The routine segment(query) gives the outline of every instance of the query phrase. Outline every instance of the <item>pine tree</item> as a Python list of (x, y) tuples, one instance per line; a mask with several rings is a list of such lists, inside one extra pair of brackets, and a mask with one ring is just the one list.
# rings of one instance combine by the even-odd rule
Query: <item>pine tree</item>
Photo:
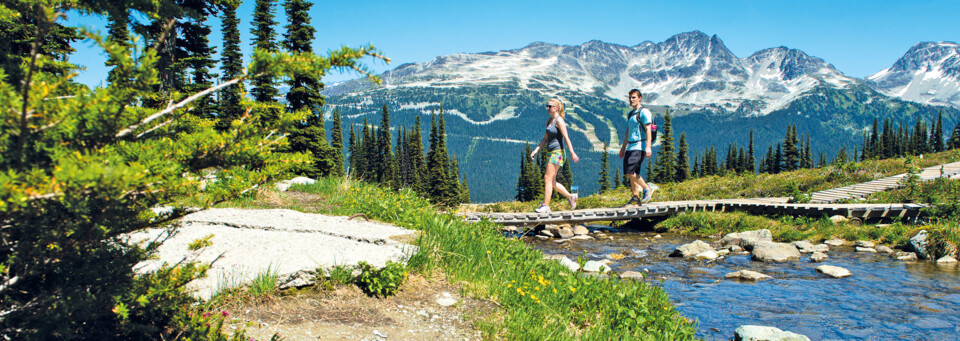
[(778, 174), (784, 170), (783, 163), (784, 163), (783, 158), (782, 146), (778, 143), (772, 164), (773, 168), (771, 173)]
[(944, 147), (943, 125), (942, 118), (942, 108), (938, 114), (938, 118), (931, 133), (930, 138), (930, 150), (933, 152), (941, 152), (945, 150)]
[(387, 105), (383, 105), (382, 110), (381, 123), (377, 138), (376, 162), (380, 167), (377, 180), (379, 183), (395, 188), (399, 188), (399, 184), (396, 180), (397, 176), (397, 171), (392, 148), (392, 138), (390, 130), (390, 119)]
[(422, 139), (421, 124), (421, 118), (417, 114), (415, 121), (413, 132), (409, 138), (408, 158), (410, 158), (411, 168), (412, 186), (417, 193), (426, 194), (427, 192), (428, 178), (426, 162), (424, 158), (424, 151)]
[(452, 189), (448, 198), (446, 198), (446, 205), (450, 206), (454, 206), (462, 203), (463, 195), (460, 181), (458, 161), (455, 154), (449, 154), (447, 160), (448, 160), (447, 169), (447, 183)]
[[(196, 2), (186, 2), (181, 6), (185, 12), (194, 13), (194, 15), (182, 18), (177, 24), (179, 31), (175, 39), (173, 68), (178, 74), (171, 76), (180, 79), (174, 82), (174, 89), (183, 93), (192, 94), (199, 92), (212, 86), (213, 82), (218, 76), (210, 70), (217, 64), (213, 57), (216, 52), (215, 48), (210, 45), (208, 37), (212, 31), (206, 21), (211, 16), (215, 16), (217, 12), (216, 3), (212, 2), (200, 1)], [(197, 100), (194, 108), (190, 111), (192, 115), (204, 118), (212, 118), (217, 109), (213, 96), (207, 95)], [(190, 78), (183, 79), (184, 75)]]
[(842, 146), (835, 159), (834, 158), (834, 163), (841, 164), (846, 163), (848, 159), (848, 157), (845, 146)]
[(879, 131), (878, 120), (875, 116), (873, 123), (871, 132), (867, 146), (863, 150), (863, 159), (875, 158), (879, 158), (880, 154), (880, 148)]
[(773, 146), (772, 145), (768, 147), (768, 151), (764, 159), (763, 167), (762, 171), (763, 173), (774, 174), (776, 168), (773, 164), (776, 159), (774, 152)]
[(464, 174), (464, 176), (460, 185), (460, 190), (459, 203), (470, 203), (471, 201), (470, 197), (470, 193), (467, 182), (467, 178)]
[[(455, 184), (451, 183), (448, 171), (448, 166), (450, 163), (445, 140), (445, 123), (442, 106), (438, 115), (432, 116), (431, 125), (430, 148), (427, 159), (428, 187), (428, 194), (431, 200), (439, 204), (448, 205), (452, 205), (456, 204), (455, 199), (457, 196)], [(439, 115), (439, 119), (435, 118)]]
[[(110, 40), (120, 45), (124, 50), (125, 54), (130, 52), (132, 45), (129, 41), (130, 37), (130, 32), (129, 28), (130, 20), (129, 13), (125, 10), (113, 11), (108, 15), (108, 31)], [(106, 66), (115, 66), (108, 73), (107, 81), (112, 84), (116, 84), (120, 86), (129, 86), (129, 80), (119, 78), (123, 71), (115, 68), (120, 62), (110, 55), (105, 63)]]
[(357, 134), (355, 133), (353, 125), (350, 125), (348, 144), (349, 164), (348, 173), (352, 176), (350, 177), (359, 178), (358, 173), (356, 165), (356, 158), (359, 144)]
[[(240, 46), (239, 20), (237, 16), (237, 9), (240, 1), (224, 1), (222, 7), (223, 16), (221, 26), (223, 37), (223, 50), (221, 62), (221, 81), (225, 82), (237, 77), (243, 72), (242, 57)], [(222, 131), (229, 129), (232, 121), (241, 118), (243, 110), (240, 104), (243, 94), (242, 83), (225, 88), (220, 92), (217, 128)]]
[(652, 181), (665, 182), (673, 182), (677, 170), (677, 162), (673, 142), (671, 116), (668, 109), (664, 116), (662, 129), (659, 133), (658, 139), (661, 141), (661, 146), (656, 155), (656, 162), (654, 168)]
[(799, 151), (797, 146), (798, 142), (795, 127), (796, 126), (788, 125), (786, 135), (783, 142), (782, 155), (782, 165), (780, 171), (788, 171), (797, 170), (799, 163)]
[(956, 149), (960, 148), (960, 121), (959, 119), (957, 124), (954, 128), (951, 134), (951, 137), (949, 143), (949, 148), (952, 149)]
[(333, 112), (333, 125), (331, 135), (330, 144), (334, 152), (334, 164), (330, 174), (336, 176), (343, 176), (345, 172), (343, 148), (344, 150), (341, 115), (339, 107), (336, 107)]
[(608, 184), (610, 183), (609, 174), (609, 170), (608, 154), (607, 150), (609, 144), (605, 143), (600, 158), (600, 170), (598, 176), (599, 193), (605, 192), (609, 189)]
[[(278, 46), (276, 42), (276, 33), (274, 28), (277, 24), (274, 13), (274, 7), (277, 0), (256, 0), (255, 11), (254, 9), (251, 31), (254, 37), (252, 44), (256, 49), (272, 52), (278, 51)], [(253, 87), (250, 92), (256, 101), (261, 102), (275, 102), (279, 92), (276, 87), (275, 81), (272, 76), (266, 75), (254, 78), (252, 81)]]
[(804, 144), (804, 168), (813, 168), (813, 158), (810, 143), (811, 145), (811, 139), (809, 133), (806, 136), (806, 140)]
[(751, 173), (754, 173), (756, 165), (755, 156), (753, 130), (751, 129), (749, 136), (748, 155), (747, 159), (746, 170)]
[(611, 182), (610, 187), (614, 189), (618, 188), (622, 186), (620, 178), (621, 180), (620, 168), (618, 167), (614, 167), (615, 169), (615, 175), (612, 179), (611, 177)]
[[(30, 61), (32, 56), (31, 52), (34, 42), (38, 43), (37, 53), (45, 57), (45, 62), (34, 64), (38, 71), (63, 76), (73, 71), (76, 67), (68, 62), (69, 56), (75, 51), (70, 45), (82, 38), (76, 28), (63, 25), (58, 20), (49, 20), (39, 9), (40, 4), (35, 4), (31, 1), (3, 1), (4, 15), (0, 16), (0, 67), (6, 76), (6, 80), (17, 92), (21, 91), (25, 75), (20, 65), (31, 65)], [(50, 10), (63, 11), (70, 10), (68, 2), (63, 2)]]
[(689, 147), (686, 141), (686, 136), (685, 132), (682, 132), (678, 144), (677, 159), (677, 166), (674, 181), (679, 182), (683, 182), (690, 178), (690, 166), (688, 157)]
[(541, 184), (539, 169), (534, 163), (534, 161), (529, 159), (529, 155), (532, 153), (532, 149), (529, 143), (527, 143), (525, 149), (521, 154), (521, 158), (520, 173), (518, 177), (516, 200), (524, 202), (533, 200), (539, 195)]
[(699, 154), (696, 154), (694, 158), (693, 165), (691, 171), (693, 177), (697, 178), (702, 177), (701, 169), (699, 163)]

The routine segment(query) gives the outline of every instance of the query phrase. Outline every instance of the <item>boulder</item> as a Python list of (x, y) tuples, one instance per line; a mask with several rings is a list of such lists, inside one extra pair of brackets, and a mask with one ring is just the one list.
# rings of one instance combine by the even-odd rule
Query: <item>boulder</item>
[(605, 263), (597, 261), (587, 261), (583, 267), (583, 272), (597, 272), (604, 273), (610, 271), (610, 268)]
[(585, 226), (581, 225), (575, 225), (572, 230), (573, 234), (577, 236), (584, 235), (588, 235), (589, 231)]
[(552, 238), (556, 237), (552, 231), (548, 229), (543, 229), (538, 232), (538, 235), (550, 238)]
[(748, 325), (737, 327), (735, 334), (734, 341), (771, 341), (775, 340), (780, 341), (810, 341), (810, 339), (804, 335), (778, 329), (778, 328), (766, 326)]
[(772, 233), (766, 229), (760, 229), (762, 230), (747, 231), (735, 233), (730, 233), (724, 236), (721, 240), (721, 245), (723, 246), (738, 245), (750, 251), (755, 243), (760, 242), (768, 242), (772, 241)]
[(718, 259), (719, 255), (716, 251), (712, 250), (708, 250), (700, 253), (694, 256), (695, 259), (700, 260), (713, 260)]
[(832, 239), (824, 241), (824, 244), (831, 246), (841, 246), (845, 244), (845, 242), (844, 240), (833, 238), (835, 239)]
[(757, 281), (772, 278), (771, 276), (763, 274), (759, 272), (748, 270), (742, 270), (726, 274), (724, 277), (728, 279), (735, 279), (753, 281)]
[(918, 260), (916, 253), (912, 252), (907, 252), (899, 251), (894, 254), (893, 257), (899, 260), (904, 261), (914, 261)]
[(852, 275), (849, 270), (841, 267), (826, 265), (821, 265), (816, 268), (817, 271), (825, 274), (832, 277), (837, 278), (847, 277)]
[(946, 264), (957, 263), (957, 259), (951, 256), (945, 256), (938, 259), (935, 261), (939, 264)]
[(881, 253), (890, 254), (894, 252), (895, 251), (891, 248), (887, 246), (883, 245), (876, 247), (876, 251)]
[(872, 248), (876, 245), (872, 242), (863, 240), (859, 240), (854, 243), (855, 248), (856, 247), (868, 248)]
[(925, 259), (927, 258), (927, 244), (928, 234), (926, 230), (921, 230), (914, 236), (909, 240), (909, 247), (910, 247), (908, 251), (912, 251), (916, 252), (919, 257)]
[(823, 252), (821, 253), (829, 252), (829, 246), (826, 244), (816, 244), (818, 245), (814, 245), (812, 249), (813, 252)]
[(876, 253), (877, 251), (877, 250), (871, 247), (862, 247), (858, 246), (854, 248), (856, 252), (861, 252)]
[(277, 278), (278, 289), (283, 290), (294, 288), (299, 288), (315, 284), (317, 275), (314, 271), (304, 270), (300, 270), (293, 273), (279, 275)]
[(790, 244), (770, 242), (760, 242), (753, 246), (752, 257), (753, 260), (768, 262), (782, 262), (792, 260), (800, 259), (800, 252), (796, 247)]
[(791, 243), (791, 244), (795, 246), (802, 253), (811, 253), (813, 252), (814, 244), (811, 243), (807, 241), (795, 241)]
[(642, 273), (633, 271), (627, 271), (618, 276), (622, 279), (627, 279), (642, 280), (644, 279), (644, 275)]
[(580, 268), (580, 265), (576, 262), (566, 257), (561, 257), (559, 260), (560, 264), (569, 269), (573, 272), (577, 272)]
[(672, 257), (685, 257), (683, 258), (692, 257), (706, 251), (711, 251), (714, 249), (708, 244), (700, 240), (693, 241), (695, 242), (682, 245), (676, 248), (670, 255)]
[(820, 252), (814, 252), (810, 257), (811, 261), (816, 262), (821, 262), (829, 257), (825, 254)]
[(839, 215), (835, 215), (833, 216), (832, 216), (828, 219), (834, 224), (839, 224), (845, 222), (849, 220), (847, 217)]

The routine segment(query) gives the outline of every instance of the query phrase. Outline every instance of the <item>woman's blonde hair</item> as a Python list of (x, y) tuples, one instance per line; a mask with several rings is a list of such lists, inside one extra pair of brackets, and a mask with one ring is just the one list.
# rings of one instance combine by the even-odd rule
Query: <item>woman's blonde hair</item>
[(554, 103), (557, 105), (558, 109), (558, 114), (559, 114), (561, 118), (565, 118), (565, 107), (563, 103), (560, 99), (556, 98), (555, 98), (548, 100), (548, 103)]

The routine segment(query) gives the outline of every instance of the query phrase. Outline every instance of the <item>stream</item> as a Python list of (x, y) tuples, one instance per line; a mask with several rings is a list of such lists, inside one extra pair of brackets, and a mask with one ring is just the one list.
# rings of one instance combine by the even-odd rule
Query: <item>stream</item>
[[(672, 234), (612, 229), (606, 226), (589, 226), (591, 230), (602, 229), (607, 237), (558, 243), (553, 239), (524, 238), (527, 243), (547, 254), (562, 254), (574, 261), (585, 252), (587, 260), (602, 260), (613, 254), (628, 254), (625, 258), (613, 261), (610, 266), (614, 273), (636, 271), (644, 273), (648, 282), (663, 288), (683, 316), (698, 321), (698, 336), (711, 340), (731, 340), (736, 328), (742, 325), (758, 325), (771, 326), (809, 336), (812, 340), (851, 339), (900, 340), (956, 340), (960, 331), (960, 272), (956, 264), (938, 265), (931, 261), (901, 262), (886, 254), (855, 252), (851, 246), (831, 247), (828, 258), (821, 263), (810, 262), (809, 254), (803, 254), (801, 260), (782, 263), (765, 263), (751, 260), (749, 255), (730, 255), (714, 261), (701, 261), (667, 257), (678, 246), (698, 239)], [(744, 269), (758, 271), (774, 278), (758, 282), (750, 282), (724, 279), (725, 274)], [(816, 272), (815, 267), (822, 264), (847, 268), (854, 275), (837, 279)], [(710, 244), (716, 240), (699, 238)]]

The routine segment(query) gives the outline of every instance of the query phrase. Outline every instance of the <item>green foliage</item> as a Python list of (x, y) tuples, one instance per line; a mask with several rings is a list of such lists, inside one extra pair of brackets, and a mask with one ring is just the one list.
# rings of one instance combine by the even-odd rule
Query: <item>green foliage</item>
[[(251, 25), (251, 32), (254, 37), (253, 46), (258, 49), (269, 52), (274, 52), (278, 50), (277, 44), (275, 39), (276, 35), (275, 28), (277, 24), (275, 20), (274, 9), (276, 0), (256, 0), (256, 4)], [(275, 102), (279, 93), (273, 77), (269, 75), (265, 75), (252, 78), (253, 87), (251, 93), (256, 101), (261, 102)]]
[(797, 183), (793, 181), (789, 181), (787, 189), (788, 195), (790, 198), (788, 202), (793, 203), (809, 203), (811, 199), (811, 195), (806, 193), (802, 191)]
[(341, 265), (336, 265), (325, 271), (327, 275), (326, 279), (327, 279), (326, 283), (328, 283), (335, 287), (343, 286), (349, 284), (354, 283), (355, 279), (352, 275), (352, 269), (349, 267)]
[(254, 297), (263, 297), (276, 292), (278, 285), (278, 272), (270, 266), (263, 272), (258, 274), (249, 285), (249, 293)]
[(383, 268), (377, 269), (366, 262), (362, 261), (358, 263), (358, 267), (361, 272), (357, 279), (357, 284), (368, 294), (379, 297), (393, 296), (409, 275), (402, 264), (395, 262), (389, 260)]
[[(1, 335), (14, 339), (154, 339), (158, 338), (225, 339), (214, 318), (188, 314), (196, 300), (182, 289), (186, 283), (204, 275), (207, 266), (186, 262), (141, 275), (132, 272), (135, 265), (149, 258), (158, 246), (155, 242), (136, 246), (125, 242), (127, 234), (149, 228), (169, 227), (170, 222), (188, 213), (178, 202), (191, 202), (203, 208), (236, 197), (245, 190), (260, 185), (305, 159), (302, 155), (279, 154), (272, 151), (285, 143), (281, 135), (271, 133), (304, 117), (282, 112), (268, 112), (258, 104), (240, 101), (251, 113), (223, 130), (215, 129), (216, 119), (195, 113), (203, 107), (197, 100), (256, 75), (281, 76), (300, 73), (322, 75), (332, 67), (351, 67), (361, 56), (378, 55), (372, 48), (343, 48), (325, 55), (254, 52), (246, 73), (217, 87), (194, 93), (170, 92), (171, 102), (158, 109), (143, 105), (155, 97), (159, 84), (160, 55), (151, 45), (124, 45), (81, 30), (86, 37), (102, 48), (114, 63), (114, 83), (93, 89), (68, 83), (75, 73), (48, 72), (57, 59), (41, 54), (30, 57), (33, 62), (20, 64), (20, 74), (29, 75), (19, 89), (6, 77), (0, 77), (0, 104), (7, 109), (0, 118), (0, 201), (0, 284)], [(31, 2), (48, 15), (36, 24), (53, 25), (57, 17), (38, 2)], [(171, 209), (156, 213), (150, 208), (171, 205)], [(218, 181), (206, 180), (213, 173)]]
[(608, 160), (609, 156), (607, 151), (608, 149), (608, 144), (605, 142), (603, 152), (600, 159), (600, 171), (598, 176), (598, 180), (599, 188), (598, 193), (602, 193), (608, 190), (610, 181), (609, 174), (609, 164)]

